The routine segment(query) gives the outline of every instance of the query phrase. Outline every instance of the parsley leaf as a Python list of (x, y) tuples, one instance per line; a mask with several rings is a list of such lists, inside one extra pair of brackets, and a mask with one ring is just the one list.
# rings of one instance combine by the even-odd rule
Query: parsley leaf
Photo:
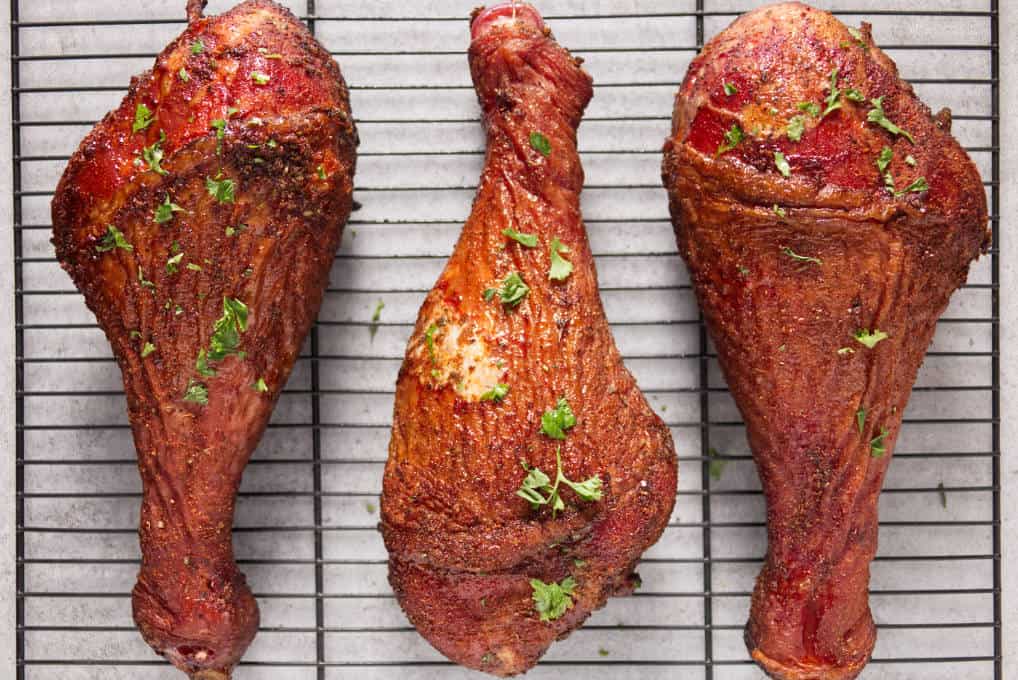
[(516, 241), (522, 245), (529, 248), (533, 248), (537, 246), (537, 236), (532, 234), (528, 234), (517, 231), (511, 228), (507, 228), (502, 231), (502, 234)]
[(210, 125), (216, 132), (216, 139), (221, 140), (225, 137), (225, 133), (227, 125), (227, 121), (224, 119), (213, 119)]
[(165, 266), (166, 272), (170, 274), (177, 273), (184, 254), (181, 252), (168, 258)]
[(819, 105), (814, 102), (802, 102), (797, 105), (798, 110), (811, 115), (815, 117), (819, 116), (821, 112)]
[(777, 204), (773, 204), (773, 211), (777, 216), (782, 218), (786, 217), (787, 213), (785, 209)]
[(528, 468), (524, 461), (523, 468), (529, 472), (516, 494), (531, 503), (532, 509), (536, 509), (542, 505), (552, 505), (553, 518), (557, 512), (566, 508), (559, 492), (560, 484), (567, 484), (583, 501), (594, 502), (602, 500), (602, 480), (596, 475), (582, 482), (577, 483), (570, 480), (564, 475), (561, 460), (561, 450), (559, 446), (556, 451), (557, 470), (555, 482), (551, 484), (550, 478), (538, 468)]
[(864, 37), (861, 31), (854, 27), (847, 27), (848, 32), (856, 42), (861, 48), (867, 48)]
[(862, 435), (864, 431), (864, 427), (867, 415), (867, 409), (864, 407), (860, 407), (856, 414), (857, 424), (860, 435)]
[(783, 176), (787, 178), (791, 176), (791, 168), (783, 153), (779, 151), (774, 151), (774, 159), (776, 167)]
[(555, 237), (552, 241), (550, 248), (550, 256), (551, 264), (549, 274), (549, 278), (553, 280), (562, 281), (569, 277), (573, 270), (573, 264), (569, 261), (562, 257), (561, 253), (568, 253), (571, 251)]
[(268, 392), (268, 387), (263, 378), (260, 376), (252, 386), (255, 391), (260, 393), (264, 393)]
[(233, 298), (223, 297), (223, 314), (215, 323), (208, 353), (208, 359), (212, 361), (220, 361), (233, 354), (239, 354), (240, 334), (247, 330), (248, 308), (242, 301)]
[(482, 297), (486, 302), (490, 302), (493, 298), (497, 291), (493, 288), (487, 288), (482, 292)]
[(905, 162), (909, 165), (913, 167), (917, 166), (917, 162), (913, 155), (907, 155), (905, 159)]
[(514, 308), (518, 306), (530, 292), (529, 286), (527, 286), (518, 272), (513, 272), (504, 279), (501, 289), (498, 292), (503, 306), (510, 308)]
[(575, 426), (576, 420), (567, 400), (561, 397), (558, 401), (555, 409), (547, 411), (542, 415), (541, 424), (541, 432), (552, 439), (563, 440), (567, 437), (565, 431)]
[(531, 147), (546, 157), (550, 156), (552, 149), (551, 143), (545, 135), (538, 131), (532, 131), (529, 136), (529, 142)]
[(220, 203), (233, 203), (235, 198), (235, 182), (230, 179), (220, 179), (221, 175), (216, 178), (206, 177), (206, 187), (208, 194), (214, 198)]
[(728, 463), (728, 460), (723, 457), (717, 450), (712, 447), (708, 451), (709, 462), (708, 469), (711, 478), (719, 482)]
[(499, 383), (480, 396), (480, 401), (486, 401), (501, 402), (508, 394), (510, 389), (507, 384)]
[(316, 170), (317, 175), (320, 180), (327, 180), (327, 175), (323, 165), (319, 164)]
[(195, 263), (188, 263), (185, 268), (190, 271), (200, 272), (203, 271), (201, 266)]
[(894, 191), (894, 196), (899, 197), (909, 193), (920, 193), (928, 191), (929, 187), (925, 178), (926, 177), (919, 177), (914, 181), (903, 189), (898, 191)]
[(822, 113), (821, 118), (825, 117), (829, 114), (838, 109), (842, 108), (842, 103), (840, 100), (841, 90), (837, 87), (838, 75), (838, 68), (834, 68), (830, 74), (830, 92), (828, 96), (825, 100), (826, 107)]
[(724, 142), (718, 146), (715, 156), (716, 158), (727, 152), (735, 148), (744, 138), (744, 133), (738, 123), (734, 123), (724, 136)]
[(141, 358), (145, 358), (155, 352), (156, 348), (154, 344), (150, 342), (145, 342), (140, 354)]
[(859, 90), (855, 88), (849, 88), (845, 90), (845, 95), (848, 100), (855, 102), (864, 102), (866, 99), (865, 95)]
[(723, 88), (726, 95), (732, 96), (738, 93), (737, 87), (733, 84), (726, 82), (723, 84)]
[(253, 81), (258, 85), (264, 86), (270, 82), (271, 78), (270, 76), (264, 73), (258, 71), (254, 71), (251, 75)]
[(140, 265), (138, 268), (138, 277), (140, 286), (149, 290), (153, 291), (153, 295), (155, 290), (155, 284), (151, 281), (146, 279), (143, 270)]
[(432, 324), (426, 329), (424, 337), (426, 346), (432, 363), (437, 363), (437, 358), (436, 358), (434, 337), (440, 328), (436, 324)]
[(143, 147), (141, 154), (142, 158), (148, 166), (150, 170), (155, 172), (160, 175), (164, 176), (169, 173), (160, 166), (164, 158), (164, 153), (162, 146), (166, 139), (165, 132), (160, 131), (160, 140), (147, 147)]
[(193, 42), (190, 49), (192, 54), (195, 55), (201, 54), (205, 48), (203, 41), (200, 38)]
[(560, 583), (554, 583), (547, 584), (538, 579), (531, 579), (530, 584), (533, 590), (532, 598), (535, 610), (539, 613), (541, 621), (551, 621), (559, 618), (573, 607), (572, 595), (577, 585), (574, 579), (570, 575)]
[(797, 254), (789, 247), (783, 247), (782, 252), (787, 256), (797, 261), (804, 262), (814, 263), (818, 265), (822, 265), (822, 261), (818, 258), (805, 256)]
[(876, 165), (881, 173), (884, 173), (889, 165), (893, 158), (893, 150), (886, 145), (881, 151), (876, 161)]
[(169, 194), (167, 194), (163, 203), (157, 206), (154, 215), (154, 222), (157, 224), (164, 224), (171, 221), (175, 212), (184, 212), (183, 208), (176, 204), (171, 202)]
[(208, 390), (206, 386), (191, 380), (187, 387), (183, 399), (184, 401), (203, 405), (208, 405)]
[(886, 452), (885, 438), (889, 435), (889, 431), (886, 427), (882, 427), (879, 435), (870, 441), (870, 451), (871, 457), (876, 458), (882, 457)]
[(129, 243), (123, 233), (111, 224), (106, 225), (108, 230), (96, 246), (96, 251), (102, 253), (109, 252), (118, 248), (130, 252), (134, 250), (133, 245)]
[(854, 334), (854, 338), (869, 349), (873, 349), (878, 343), (888, 338), (888, 334), (875, 328), (872, 333), (866, 329), (860, 329)]
[(182, 82), (186, 83), (190, 81), (190, 77), (186, 69), (182, 67), (178, 72), (178, 77)]
[(915, 141), (912, 135), (895, 124), (886, 117), (883, 107), (883, 101), (885, 97), (883, 96), (870, 100), (873, 107), (868, 113), (867, 120), (880, 126), (895, 135), (900, 135), (905, 137), (914, 145)]
[(216, 375), (216, 370), (208, 366), (208, 354), (206, 349), (200, 350), (196, 360), (195, 367), (196, 372), (205, 377), (212, 377)]
[(850, 347), (842, 347), (837, 350), (837, 354), (841, 356), (847, 356), (855, 353), (854, 349)]
[(139, 103), (136, 108), (135, 117), (132, 127), (132, 133), (136, 133), (147, 129), (152, 123), (154, 119), (151, 110), (143, 103)]
[(371, 319), (371, 324), (369, 328), (370, 337), (373, 340), (378, 331), (379, 323), (382, 311), (385, 306), (384, 301), (378, 300)]
[(805, 129), (805, 117), (798, 115), (791, 118), (787, 127), (787, 135), (790, 140), (796, 142), (800, 141)]

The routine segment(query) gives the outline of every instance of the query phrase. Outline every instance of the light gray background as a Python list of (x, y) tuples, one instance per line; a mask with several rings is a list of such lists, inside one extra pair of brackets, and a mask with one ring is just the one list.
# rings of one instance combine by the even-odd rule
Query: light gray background
[[(470, 205), (483, 141), (465, 62), (466, 21), (320, 21), (316, 33), (335, 52), (350, 84), (363, 139), (357, 197), (364, 205), (348, 229), (323, 313), (322, 352), (346, 358), (322, 361), (323, 420), (368, 426), (323, 431), (325, 489), (352, 494), (324, 499), (326, 592), (351, 596), (326, 599), (327, 660), (369, 664), (351, 669), (329, 668), (329, 678), (407, 679), (475, 677), (448, 667), (394, 669), (372, 662), (441, 660), (407, 625), (387, 592), (381, 542), (372, 530), (395, 373), (417, 307), (447, 256)], [(557, 645), (531, 677), (644, 678), (703, 677), (700, 668), (606, 666), (634, 659), (674, 661), (702, 659), (702, 631), (615, 629), (611, 626), (700, 624), (703, 599), (674, 595), (702, 589), (701, 555), (698, 396), (688, 390), (697, 384), (695, 305), (673, 243), (658, 175), (658, 150), (667, 130), (671, 99), (693, 51), (594, 51), (590, 48), (690, 47), (696, 42), (694, 17), (661, 19), (548, 19), (561, 42), (583, 56), (599, 87), (580, 135), (588, 186), (583, 200), (609, 316), (627, 363), (673, 430), (684, 467), (673, 525), (648, 557), (681, 561), (645, 565), (642, 598), (614, 601), (568, 640)], [(25, 539), (30, 559), (79, 558), (90, 564), (37, 563), (25, 566), (29, 598), (28, 658), (150, 661), (152, 656), (131, 626), (127, 594), (134, 580), (136, 497), (88, 499), (90, 491), (138, 491), (117, 371), (101, 333), (88, 327), (74, 330), (25, 330), (27, 357), (64, 357), (65, 362), (26, 364), (26, 421), (31, 425), (110, 424), (120, 428), (86, 432), (35, 430), (26, 433), (26, 489), (77, 495), (26, 501), (26, 523), (38, 529)], [(991, 588), (990, 562), (959, 559), (936, 562), (885, 558), (991, 552), (989, 527), (884, 527), (874, 577), (874, 613), (885, 627), (866, 678), (990, 678), (990, 663), (914, 665), (897, 658), (992, 655), (992, 631), (985, 628), (920, 629), (910, 624), (993, 620), (989, 593), (895, 596), (901, 589)], [(989, 520), (990, 494), (951, 491), (946, 511), (933, 490), (942, 480), (949, 489), (989, 484), (990, 460), (950, 457), (952, 451), (988, 451), (990, 393), (942, 388), (989, 385), (989, 357), (955, 358), (945, 352), (989, 350), (989, 324), (943, 323), (917, 385), (882, 505), (883, 522)], [(82, 124), (26, 127), (22, 139), (25, 156), (67, 156), (97, 118), (118, 102), (130, 75), (141, 71), (182, 26), (170, 24), (21, 29), (22, 55), (132, 53), (138, 58), (25, 61), (20, 67), (23, 87), (109, 85), (110, 92), (24, 94), (21, 114), (24, 121), (78, 121)], [(245, 568), (261, 599), (265, 627), (246, 659), (253, 661), (314, 661), (311, 498), (272, 496), (240, 500), (236, 543), (241, 557), (280, 560)], [(913, 17), (873, 16), (874, 32), (909, 78), (989, 78), (989, 52), (904, 49), (915, 44), (987, 44), (990, 22), (984, 17)], [(1003, 180), (1001, 214), (1004, 414), (1015, 408), (1013, 272), (1008, 230), (1015, 207), (1015, 150), (1008, 145), (1015, 123), (1015, 6), (1002, 7)], [(25, 322), (92, 324), (93, 319), (54, 262), (45, 229), (24, 232), (25, 276)], [(307, 428), (271, 429), (245, 478), (244, 491), (307, 492), (311, 478), (310, 449)], [(0, 586), (13, 581), (13, 325), (10, 305), (0, 305), (0, 385), (0, 443), (10, 454), (0, 472), (3, 514), (0, 541), (12, 559), (0, 563)], [(88, 0), (23, 0), (22, 21), (182, 17), (182, 1), (144, 0), (129, 5)], [(465, 17), (472, 4), (450, 0), (421, 2), (318, 0), (319, 17)], [(715, 621), (725, 626), (742, 624), (756, 564), (715, 564), (713, 578)], [(546, 0), (539, 5), (547, 16), (689, 11), (692, 0), (614, 1)], [(31, 679), (175, 679), (163, 666), (31, 666)], [(989, 85), (916, 85), (931, 107), (950, 106), (957, 115), (990, 113)], [(757, 558), (764, 549), (762, 526), (728, 526), (711, 531), (714, 556)], [(757, 524), (763, 517), (759, 495), (714, 497), (712, 521)], [(820, 5), (842, 9), (987, 9), (987, 2), (837, 0)], [(945, 318), (989, 317), (989, 290), (969, 287), (957, 294)], [(23, 189), (51, 192), (64, 161), (38, 160), (23, 165)], [(729, 455), (748, 455), (740, 426), (713, 425), (711, 444)], [(731, 462), (716, 489), (758, 489), (750, 461)], [(739, 661), (746, 656), (737, 629), (715, 632), (715, 659)], [(284, 396), (274, 423), (308, 423), (307, 396)], [(313, 678), (312, 667), (242, 668), (237, 678)], [(966, 146), (989, 147), (989, 122), (959, 120), (955, 132)], [(24, 198), (25, 224), (48, 225), (48, 195)], [(738, 420), (727, 394), (711, 396), (711, 420)], [(0, 168), (2, 223), (10, 224), (10, 166)], [(718, 680), (763, 677), (751, 666), (718, 666)], [(1018, 496), (1004, 492), (1007, 534), (1015, 537)], [(374, 342), (365, 326), (379, 298), (387, 304)], [(12, 585), (0, 588), (0, 620), (13, 621)], [(0, 661), (13, 668), (13, 629), (1, 628), (6, 636)], [(710, 0), (708, 10), (744, 9), (758, 2)], [(0, 238), (0, 271), (11, 272), (11, 240)], [(973, 268), (972, 284), (990, 282), (988, 257)], [(289, 387), (307, 389), (309, 367), (302, 361)], [(1018, 465), (1004, 457), (1005, 489), (1013, 489)], [(731, 21), (731, 17), (706, 17), (707, 37)], [(972, 155), (988, 180), (991, 154), (976, 150)], [(11, 275), (0, 277), (0, 300), (12, 300)], [(10, 125), (1, 119), (0, 142), (9, 158)], [(1018, 433), (1008, 418), (1003, 419), (1005, 449)], [(55, 630), (83, 625), (107, 627), (99, 633)], [(929, 418), (957, 418), (951, 426), (923, 424)], [(93, 394), (69, 398), (46, 393), (69, 390)], [(376, 55), (390, 50), (452, 54)], [(580, 668), (555, 667), (555, 661), (589, 662)], [(407, 88), (420, 84), (443, 86), (432, 93)], [(74, 590), (101, 594), (88, 598), (60, 595)], [(9, 97), (9, 74), (4, 67), (2, 97)], [(1018, 584), (1011, 570), (1005, 573), (1009, 593)], [(1005, 603), (1008, 632), (1018, 624)], [(231, 4), (214, 1), (210, 13)], [(285, 3), (300, 11), (304, 0)]]

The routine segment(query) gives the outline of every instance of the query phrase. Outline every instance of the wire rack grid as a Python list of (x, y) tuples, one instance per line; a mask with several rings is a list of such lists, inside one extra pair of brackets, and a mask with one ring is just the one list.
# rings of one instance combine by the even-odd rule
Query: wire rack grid
[[(375, 527), (395, 375), (419, 304), (449, 254), (469, 206), (484, 147), (465, 59), (469, 4), (450, 0), (288, 0), (345, 69), (363, 141), (356, 199), (363, 205), (348, 226), (323, 309), (271, 424), (245, 476), (237, 514), (235, 548), (263, 609), (263, 629), (238, 672), (238, 678), (411, 680), (480, 677), (449, 664), (409, 628), (387, 586), (384, 548)], [(675, 88), (698, 47), (754, 2), (743, 0), (546, 0), (538, 4), (562, 43), (584, 58), (597, 88), (579, 139), (588, 178), (583, 202), (608, 314), (626, 362), (674, 433), (682, 474), (676, 512), (663, 538), (641, 564), (645, 587), (633, 597), (614, 601), (548, 655), (530, 677), (558, 678), (566, 667), (593, 679), (696, 678), (726, 680), (763, 677), (747, 660), (740, 634), (764, 545), (763, 502), (736, 409), (724, 386), (671, 234), (658, 168)], [(11, 0), (16, 356), (16, 549), (17, 679), (169, 680), (178, 676), (143, 645), (130, 620), (129, 594), (138, 565), (135, 526), (140, 491), (118, 374), (105, 340), (49, 247), (48, 202), (65, 161), (89, 128), (120, 100), (129, 82), (182, 27), (183, 0), (146, 0), (128, 5), (87, 0)], [(1002, 679), (998, 245), (994, 246), (951, 302), (915, 388), (881, 504), (881, 550), (873, 566), (872, 602), (881, 637), (865, 678)], [(931, 106), (953, 108), (956, 133), (982, 170), (996, 228), (999, 196), (998, 6), (996, 1), (837, 0), (822, 3), (848, 22), (871, 21), (877, 38)]]

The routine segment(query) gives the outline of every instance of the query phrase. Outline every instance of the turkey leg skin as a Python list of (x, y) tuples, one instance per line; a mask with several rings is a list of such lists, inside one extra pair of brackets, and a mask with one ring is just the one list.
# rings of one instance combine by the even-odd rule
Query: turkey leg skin
[(869, 565), (877, 549), (878, 497), (916, 374), (952, 292), (965, 282), (971, 262), (988, 243), (986, 198), (978, 172), (950, 131), (949, 112), (933, 116), (871, 39), (869, 26), (850, 30), (831, 15), (795, 2), (761, 8), (740, 18), (707, 45), (691, 65), (676, 99), (672, 137), (665, 144), (663, 173), (680, 252), (687, 265), (728, 385), (741, 411), (767, 502), (768, 552), (754, 592), (745, 638), (753, 658), (771, 677), (789, 680), (838, 680), (856, 677), (871, 655), (877, 635), (868, 604)]
[(254, 598), (234, 560), (231, 536), (235, 498), (244, 467), (259, 440), (320, 305), (342, 229), (350, 213), (357, 138), (348, 103), (348, 93), (337, 65), (292, 13), (267, 0), (251, 0), (218, 17), (202, 18), (203, 2), (190, 1), (188, 29), (160, 54), (153, 69), (135, 79), (125, 100), (88, 135), (70, 161), (53, 199), (54, 242), (59, 260), (79, 288), (111, 344), (122, 373), (143, 486), (140, 526), (142, 564), (133, 595), (134, 617), (146, 642), (180, 669), (202, 680), (226, 679), (257, 632), (259, 616)]
[[(393, 430), (383, 484), (381, 529), (389, 552), (390, 582), (409, 619), (432, 645), (456, 663), (500, 676), (518, 674), (534, 666), (553, 641), (569, 634), (609, 597), (632, 589), (636, 561), (662, 535), (675, 501), (678, 468), (669, 430), (652, 411), (620, 359), (601, 305), (594, 265), (579, 207), (583, 177), (575, 133), (592, 92), (591, 79), (552, 37), (535, 8), (521, 3), (476, 12), (469, 61), (487, 135), (487, 155), (473, 209), (451, 258), (421, 309), (397, 383)], [(589, 503), (567, 489), (561, 511), (533, 507), (516, 493), (533, 466), (554, 477), (560, 448), (563, 473), (573, 481), (597, 476), (603, 483), (603, 497)], [(543, 622), (535, 608), (532, 579), (555, 584), (574, 579), (570, 608)], [(559, 441), (542, 433), (542, 414), (566, 398), (577, 421)], [(558, 238), (574, 268), (563, 280), (550, 280), (551, 248)], [(530, 290), (517, 304), (503, 304), (504, 280), (516, 273)], [(531, 238), (529, 247), (506, 235), (507, 228)], [(499, 397), (491, 393), (498, 384), (508, 390)]]

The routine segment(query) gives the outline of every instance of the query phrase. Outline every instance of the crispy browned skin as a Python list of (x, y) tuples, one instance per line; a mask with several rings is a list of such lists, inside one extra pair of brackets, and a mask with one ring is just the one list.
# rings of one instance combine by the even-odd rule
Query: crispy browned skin
[[(769, 547), (754, 594), (745, 638), (754, 659), (774, 678), (829, 680), (856, 677), (873, 652), (875, 630), (868, 605), (869, 564), (877, 548), (878, 495), (916, 373), (951, 293), (965, 281), (969, 265), (988, 241), (985, 194), (975, 167), (950, 133), (950, 113), (934, 116), (898, 76), (895, 65), (873, 44), (867, 24), (856, 38), (832, 15), (793, 2), (750, 12), (709, 43), (691, 65), (676, 102), (673, 135), (665, 145), (664, 174), (680, 251), (686, 262), (731, 390), (742, 412), (767, 500)], [(824, 110), (833, 68), (839, 69), (839, 89), (858, 88), (867, 100), (858, 103), (841, 94), (842, 108), (822, 118), (798, 110), (800, 102), (815, 102)], [(894, 150), (889, 169), (899, 191), (924, 176), (931, 189), (895, 197), (887, 191), (875, 161), (885, 145)], [(867, 120), (871, 99), (882, 96), (886, 117), (914, 136), (915, 145)], [(716, 155), (723, 134), (737, 122), (747, 135), (731, 152)], [(870, 350), (852, 337), (860, 329), (879, 329), (890, 336)], [(805, 115), (806, 129), (798, 143), (786, 136), (787, 126), (795, 115)], [(775, 167), (774, 151), (785, 153), (792, 175), (785, 179)], [(886, 427), (885, 454), (870, 446)], [(783, 249), (821, 262), (794, 259)], [(867, 410), (861, 428), (856, 413)]]
[[(346, 87), (336, 64), (292, 14), (268, 0), (251, 0), (216, 18), (200, 18), (202, 3), (191, 0), (188, 29), (158, 57), (154, 69), (135, 79), (125, 101), (92, 131), (68, 164), (53, 201), (54, 242), (59, 260), (78, 286), (108, 337), (121, 368), (144, 488), (140, 528), (142, 564), (133, 598), (135, 621), (151, 647), (193, 677), (216, 680), (228, 677), (255, 634), (259, 619), (257, 605), (233, 558), (231, 534), (235, 495), (245, 466), (262, 433), (319, 306), (351, 202), (356, 143)], [(223, 314), (224, 298), (241, 301), (248, 309), (247, 329), (239, 335), (242, 354), (208, 362), (214, 376), (200, 374), (195, 364), (200, 350), (208, 349), (215, 324)], [(158, 142), (164, 133), (162, 176), (137, 159), (142, 148)], [(109, 224), (120, 230), (133, 249), (97, 250)], [(205, 187), (208, 178), (234, 181), (234, 200), (217, 200)], [(164, 224), (155, 223), (154, 210), (168, 198), (182, 209)], [(132, 132), (138, 103), (151, 109), (154, 121), (144, 130)], [(207, 406), (182, 399), (193, 383), (208, 388)], [(228, 120), (221, 141), (212, 126), (216, 119)], [(253, 72), (269, 76), (264, 85), (254, 81)], [(260, 377), (268, 388), (264, 393), (253, 387)]]
[[(504, 677), (530, 669), (555, 639), (568, 635), (610, 596), (630, 590), (638, 558), (660, 536), (669, 518), (676, 492), (676, 457), (668, 429), (650, 409), (615, 347), (599, 298), (596, 273), (579, 207), (583, 176), (576, 146), (576, 129), (592, 92), (590, 78), (540, 25), (539, 14), (521, 4), (518, 21), (488, 27), (485, 19), (477, 19), (469, 61), (487, 132), (488, 152), (473, 210), (450, 261), (422, 307), (397, 384), (394, 422), (382, 499), (382, 529), (390, 557), (390, 581), (407, 616), (430, 643), (456, 663)], [(599, 475), (606, 487), (602, 501), (584, 502), (567, 489), (565, 511), (536, 510), (515, 494), (526, 475), (521, 460), (554, 476), (559, 443), (565, 475), (576, 481)], [(559, 583), (570, 575), (577, 581), (574, 606), (558, 619), (543, 623), (535, 611), (530, 578)], [(565, 395), (578, 421), (560, 443), (540, 433), (541, 415)], [(481, 295), (515, 271), (530, 285), (530, 295), (514, 310), (504, 310), (497, 295), (488, 302)], [(575, 270), (564, 282), (549, 280), (549, 245), (555, 236), (567, 245)], [(527, 249), (500, 233), (508, 227), (537, 236), (538, 246)], [(552, 148), (547, 159), (530, 145), (532, 131), (545, 134)], [(510, 387), (501, 403), (479, 399), (498, 382)], [(427, 329), (434, 329), (429, 351)]]

